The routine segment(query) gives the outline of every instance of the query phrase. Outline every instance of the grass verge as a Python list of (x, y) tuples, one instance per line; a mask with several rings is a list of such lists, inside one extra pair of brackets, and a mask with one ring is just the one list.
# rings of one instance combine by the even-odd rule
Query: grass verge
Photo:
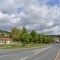
[(43, 46), (48, 44), (34, 44), (36, 45), (30, 44), (25, 44), (24, 46), (21, 44), (0, 44), (0, 49), (15, 49), (26, 48), (30, 48)]

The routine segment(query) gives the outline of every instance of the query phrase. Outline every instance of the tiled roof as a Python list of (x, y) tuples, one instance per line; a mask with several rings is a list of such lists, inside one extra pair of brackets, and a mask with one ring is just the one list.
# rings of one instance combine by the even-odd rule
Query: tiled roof
[(8, 41), (12, 39), (9, 38), (0, 38), (0, 40)]

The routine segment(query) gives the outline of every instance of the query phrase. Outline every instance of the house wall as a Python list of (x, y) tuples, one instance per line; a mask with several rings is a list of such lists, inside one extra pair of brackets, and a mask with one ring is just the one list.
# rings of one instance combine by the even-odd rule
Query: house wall
[(59, 38), (54, 38), (55, 43), (56, 42), (59, 42)]
[(0, 44), (4, 44), (6, 42), (1, 40), (0, 39)]
[(11, 44), (11, 41), (6, 41), (0, 40), (0, 44)]
[(6, 44), (11, 44), (11, 41), (6, 41)]

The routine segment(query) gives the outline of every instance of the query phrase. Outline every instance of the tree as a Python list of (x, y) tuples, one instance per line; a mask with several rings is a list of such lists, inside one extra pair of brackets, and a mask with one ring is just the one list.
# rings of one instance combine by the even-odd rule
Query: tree
[(20, 41), (21, 41), (23, 45), (23, 47), (25, 43), (29, 43), (29, 41), (30, 37), (25, 26), (24, 25), (21, 33), (20, 36)]
[(25, 26), (23, 26), (22, 33), (22, 34), (27, 33), (27, 30)]
[(16, 35), (20, 34), (20, 30), (19, 29), (15, 27), (16, 28), (12, 28), (11, 31), (11, 33)]
[(2, 32), (0, 36), (1, 37), (5, 37), (5, 34)]
[(53, 42), (53, 38), (50, 36), (48, 36), (48, 43), (52, 43)]
[(33, 31), (29, 34), (31, 34), (31, 39), (33, 43), (33, 46), (35, 42), (36, 43), (38, 38), (37, 35), (37, 34), (35, 30), (31, 30)]
[(53, 38), (49, 36), (47, 36), (43, 34), (39, 35), (41, 36), (42, 42), (43, 43), (48, 43), (53, 42)]
[(40, 33), (39, 39), (40, 43), (44, 43), (44, 39), (45, 41), (44, 36), (46, 36), (42, 33), (41, 35)]
[(38, 43), (41, 43), (41, 37), (39, 33), (38, 36)]
[(10, 39), (11, 37), (14, 41), (18, 41), (20, 39), (18, 37), (20, 33), (20, 30), (19, 29), (15, 27), (16, 28), (12, 28), (11, 30)]
[(20, 41), (22, 42), (23, 46), (25, 46), (23, 45), (29, 43), (29, 34), (25, 33), (23, 34), (21, 34), (20, 37)]
[(44, 35), (45, 34), (36, 34), (38, 33), (34, 30), (31, 30), (33, 31), (29, 34), (27, 31), (26, 27), (24, 25), (23, 28), (21, 31), (17, 28), (16, 27), (11, 29), (11, 31), (10, 38), (11, 38), (15, 41), (20, 41), (23, 45), (24, 47), (25, 44), (33, 42), (33, 46), (35, 43), (49, 43), (53, 41), (52, 37)]

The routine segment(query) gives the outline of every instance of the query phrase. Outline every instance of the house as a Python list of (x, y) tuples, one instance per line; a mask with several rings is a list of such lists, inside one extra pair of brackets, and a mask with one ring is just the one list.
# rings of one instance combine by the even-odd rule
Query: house
[(11, 44), (12, 40), (9, 38), (0, 38), (0, 44)]
[(56, 43), (60, 42), (58, 37), (55, 37), (54, 40)]

